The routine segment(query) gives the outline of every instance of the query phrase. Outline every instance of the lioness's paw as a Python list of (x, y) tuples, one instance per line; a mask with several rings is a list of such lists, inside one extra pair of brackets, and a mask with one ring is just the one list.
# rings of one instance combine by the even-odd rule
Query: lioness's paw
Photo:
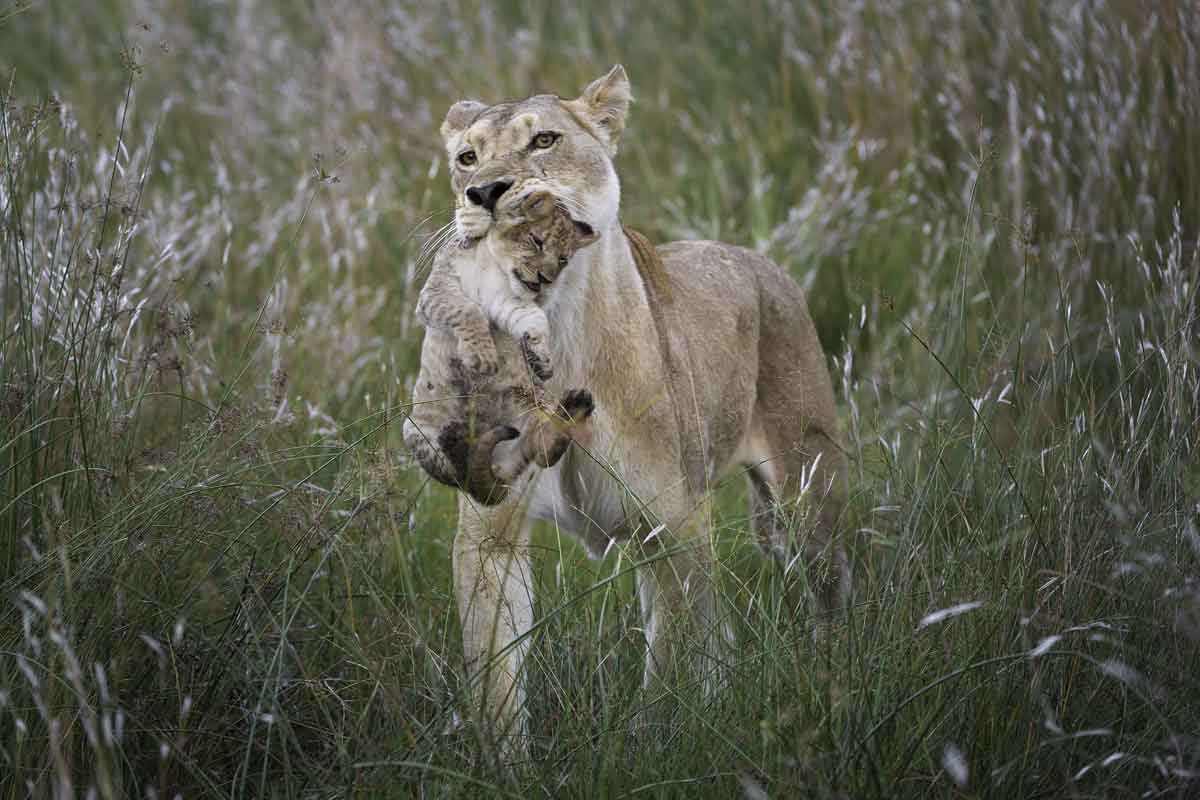
[(554, 374), (546, 341), (541, 337), (534, 337), (527, 333), (521, 339), (521, 349), (526, 361), (538, 382), (543, 382), (550, 379)]

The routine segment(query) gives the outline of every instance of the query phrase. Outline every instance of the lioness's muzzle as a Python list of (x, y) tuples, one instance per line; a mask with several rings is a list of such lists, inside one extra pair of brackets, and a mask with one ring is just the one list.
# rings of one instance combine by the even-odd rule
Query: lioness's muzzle
[(466, 191), (466, 195), (469, 201), (484, 208), (490, 212), (494, 212), (495, 206), (500, 197), (514, 184), (510, 181), (494, 181), (485, 185), (469, 187)]

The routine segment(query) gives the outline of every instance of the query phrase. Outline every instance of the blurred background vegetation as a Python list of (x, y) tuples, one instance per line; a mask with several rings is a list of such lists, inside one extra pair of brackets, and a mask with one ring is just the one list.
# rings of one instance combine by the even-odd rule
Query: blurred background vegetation
[[(1198, 790), (1200, 685), (1194, 671), (1200, 634), (1197, 303), (1200, 196), (1200, 16), (1189, 2), (693, 2), (626, 3), (157, 0), (0, 3), (0, 214), (3, 322), (0, 374), (0, 792), (5, 796), (267, 796), (655, 795), (774, 796), (1183, 796)], [(493, 102), (545, 91), (570, 97), (615, 62), (624, 63), (637, 97), (619, 157), (624, 219), (657, 239), (718, 238), (769, 253), (804, 285), (836, 378), (853, 463), (856, 603), (829, 621), (835, 633), (814, 646), (811, 616), (788, 612), (786, 577), (755, 555), (735, 480), (719, 491), (719, 585), (739, 646), (728, 658), (734, 684), (713, 696), (681, 687), (665, 730), (631, 734), (630, 714), (655, 699), (640, 692), (641, 641), (625, 553), (594, 564), (549, 528), (538, 530), (540, 596), (530, 671), (534, 740), (529, 761), (499, 766), (458, 718), (463, 674), (448, 570), (454, 499), (411, 465), (397, 436), (421, 340), (411, 312), (427, 266), (420, 246), (453, 212), (437, 127), (447, 106), (464, 97)]]

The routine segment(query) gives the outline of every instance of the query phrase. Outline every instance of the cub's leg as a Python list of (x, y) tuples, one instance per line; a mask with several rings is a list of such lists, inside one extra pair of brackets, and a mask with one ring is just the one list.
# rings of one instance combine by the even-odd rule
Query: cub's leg
[(422, 350), (422, 364), (414, 389), (413, 402), (403, 424), (403, 438), (410, 451), (424, 470), (439, 482), (455, 487), (461, 487), (465, 474), (469, 440), (466, 393), (458, 370), (447, 360), (455, 345), (450, 333), (431, 327), (427, 332)]
[(533, 622), (533, 586), (529, 548), (530, 527), (524, 515), (528, 481), (525, 477), (500, 505), (488, 507), (478, 505), (466, 495), (459, 494), (458, 525), (453, 547), (454, 585), (463, 634), (464, 656), (476, 712), (484, 729), (507, 750), (521, 747), (527, 724), (522, 667), (529, 645), (528, 634)]
[[(495, 374), (499, 368), (499, 359), (491, 333), (488, 319), (483, 310), (463, 293), (461, 285), (454, 275), (451, 255), (443, 252), (438, 255), (432, 272), (419, 296), (416, 311), (418, 319), (427, 326), (453, 334), (456, 339), (458, 356), (475, 377), (485, 378)], [(457, 248), (451, 248), (451, 253), (457, 252)]]
[(584, 389), (568, 390), (552, 415), (543, 414), (527, 435), (525, 447), (528, 458), (542, 468), (552, 467), (558, 462), (572, 441), (579, 441), (586, 446), (590, 437), (590, 430), (586, 424), (594, 410), (594, 401), (590, 391)]
[(519, 343), (525, 359), (538, 382), (544, 382), (553, 376), (553, 371), (549, 347), (549, 322), (543, 309), (533, 303), (511, 298), (504, 298), (488, 308), (488, 316), (496, 322), (497, 326), (511, 335), (515, 341)]
[(571, 390), (565, 393), (557, 408), (552, 410), (538, 408), (530, 412), (518, 438), (497, 444), (491, 463), (492, 472), (500, 481), (511, 482), (522, 474), (531, 463), (543, 468), (554, 466), (566, 451), (573, 440), (581, 440), (585, 445), (590, 433), (587, 423), (594, 409), (592, 394), (586, 390)]
[(476, 378), (486, 378), (496, 374), (500, 367), (499, 357), (486, 318), (469, 313), (464, 316), (463, 322), (454, 329), (458, 342), (457, 354)]

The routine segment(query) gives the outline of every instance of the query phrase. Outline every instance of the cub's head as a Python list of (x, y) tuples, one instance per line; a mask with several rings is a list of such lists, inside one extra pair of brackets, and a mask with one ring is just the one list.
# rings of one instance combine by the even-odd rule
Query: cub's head
[(450, 163), (452, 187), (455, 193), (457, 229), (463, 237), (474, 238), (484, 235), (494, 222), (497, 205), (503, 196), (516, 203), (536, 193), (547, 192), (565, 206), (573, 217), (600, 232), (616, 221), (619, 204), (619, 183), (612, 164), (632, 97), (624, 69), (619, 64), (586, 87), (580, 97), (569, 101), (553, 95), (538, 95), (521, 101), (490, 106), (475, 101), (461, 101), (450, 107), (441, 129)]
[(495, 223), (487, 238), (488, 245), (494, 258), (505, 266), (519, 285), (537, 295), (544, 286), (553, 282), (578, 250), (596, 241), (598, 235), (588, 223), (576, 219), (547, 192), (540, 191), (521, 196), (509, 192), (498, 200), (494, 213)]

